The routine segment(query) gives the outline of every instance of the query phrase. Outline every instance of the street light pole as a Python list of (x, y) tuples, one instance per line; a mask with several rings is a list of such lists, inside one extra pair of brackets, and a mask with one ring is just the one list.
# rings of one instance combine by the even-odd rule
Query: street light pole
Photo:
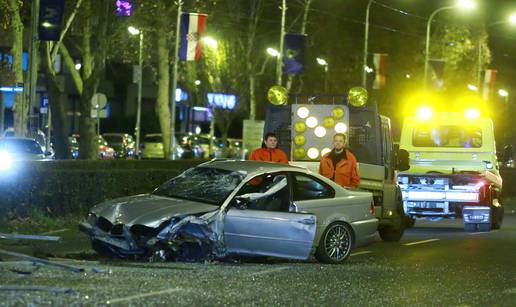
[(286, 0), (282, 0), (282, 18), (281, 23), (280, 40), (279, 53), (277, 57), (276, 70), (277, 85), (281, 85), (282, 83), (282, 63), (284, 44), (285, 27), (286, 11), (287, 11)]
[(143, 66), (143, 31), (140, 30), (139, 39), (139, 44), (138, 77), (138, 86), (137, 109), (137, 115), (135, 131), (136, 143), (135, 153), (136, 157), (139, 157), (139, 148), (141, 133), (141, 114), (142, 92)]
[(367, 77), (366, 70), (367, 63), (368, 47), (369, 27), (369, 20), (370, 8), (374, 0), (369, 0), (366, 10), (365, 26), (364, 41), (364, 46), (362, 66), (362, 87), (366, 88)]
[(175, 158), (175, 122), (176, 97), (178, 66), (179, 59), (178, 59), (180, 39), (180, 33), (181, 19), (183, 0), (177, 0), (177, 13), (176, 26), (175, 43), (173, 72), (172, 87), (172, 98), (170, 116), (170, 122), (171, 138), (170, 147), (168, 152), (172, 154), (172, 160), (176, 159)]
[(427, 88), (428, 70), (429, 59), (430, 45), (430, 41), (431, 25), (432, 21), (436, 14), (442, 11), (456, 8), (456, 6), (448, 6), (437, 9), (430, 16), (427, 23), (426, 32), (425, 54), (424, 67), (424, 76), (423, 80), (424, 84), (423, 85), (425, 90)]

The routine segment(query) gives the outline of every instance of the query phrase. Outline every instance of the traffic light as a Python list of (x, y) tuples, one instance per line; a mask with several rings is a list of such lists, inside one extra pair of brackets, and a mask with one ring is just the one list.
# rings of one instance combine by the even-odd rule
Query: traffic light
[(39, 17), (38, 30), (39, 36), (39, 40), (46, 41), (58, 41), (59, 39), (64, 9), (64, 0), (41, 0), (40, 4)]

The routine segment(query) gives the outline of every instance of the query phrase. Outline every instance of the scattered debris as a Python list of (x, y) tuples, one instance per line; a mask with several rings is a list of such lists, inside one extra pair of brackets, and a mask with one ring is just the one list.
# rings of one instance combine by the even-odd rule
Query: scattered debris
[[(0, 254), (8, 255), (14, 257), (23, 259), (31, 262), (35, 265), (46, 265), (62, 269), (69, 271), (81, 273), (87, 271), (83, 268), (80, 268), (64, 264), (52, 262), (47, 260), (27, 255), (15, 252), (8, 251), (6, 250), (0, 249)], [(97, 273), (101, 273), (105, 272), (104, 270), (97, 268), (92, 268), (92, 272)]]
[(61, 237), (55, 236), (32, 235), (19, 234), (13, 233), (7, 234), (9, 233), (0, 233), (0, 239), (27, 239), (32, 240), (53, 241), (57, 241), (61, 240)]
[(0, 285), (0, 291), (42, 291), (56, 293), (60, 293), (76, 295), (77, 293), (76, 291), (70, 288), (59, 288), (55, 287), (39, 286), (32, 286), (10, 285)]
[(16, 269), (10, 269), (11, 272), (16, 273), (22, 275), (30, 275), (39, 270), (40, 268), (40, 266), (37, 266), (34, 270), (30, 271), (24, 271)]
[(66, 232), (70, 230), (71, 229), (65, 228), (63, 229), (55, 230), (42, 233), (39, 235), (48, 235), (53, 234)]

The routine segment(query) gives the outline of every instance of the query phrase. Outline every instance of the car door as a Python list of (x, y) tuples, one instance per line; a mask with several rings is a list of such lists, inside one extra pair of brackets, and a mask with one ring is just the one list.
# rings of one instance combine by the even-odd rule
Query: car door
[[(260, 197), (260, 193), (265, 194), (267, 198), (256, 198), (263, 203), (254, 206), (252, 202), (245, 208), (236, 206), (236, 201), (230, 207), (225, 218), (224, 231), (225, 244), (229, 253), (253, 255), (271, 256), (294, 259), (307, 259), (310, 255), (316, 232), (316, 219), (315, 215), (288, 212), (291, 200), (290, 195), (291, 184), (288, 173), (265, 174), (248, 181), (237, 195), (253, 195), (253, 197)], [(281, 184), (283, 179), (286, 180), (286, 185), (279, 189), (277, 184)], [(279, 206), (273, 205), (279, 198), (284, 202)], [(273, 189), (278, 189), (272, 194), (266, 194)]]

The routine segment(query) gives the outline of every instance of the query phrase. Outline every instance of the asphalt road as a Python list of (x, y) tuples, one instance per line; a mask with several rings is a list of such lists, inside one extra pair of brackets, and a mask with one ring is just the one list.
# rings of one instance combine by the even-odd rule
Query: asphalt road
[[(315, 262), (292, 262), (273, 259), (258, 263), (249, 261), (234, 263), (145, 263), (97, 260), (86, 245), (86, 238), (73, 236), (63, 243), (0, 243), (0, 248), (57, 256), (71, 256), (88, 260), (49, 258), (53, 262), (84, 268), (85, 272), (77, 273), (46, 266), (36, 266), (1, 255), (4, 261), (0, 261), (0, 305), (190, 305), (196, 306), (203, 305), (319, 305), (384, 306), (389, 305), (488, 306), (516, 306), (516, 213), (510, 208), (506, 213), (503, 229), (486, 233), (464, 233), (461, 220), (432, 222), (417, 221), (415, 228), (408, 230), (399, 243), (376, 242), (368, 246), (354, 250), (348, 262), (343, 265), (322, 265)], [(66, 238), (66, 230), (60, 233)]]

